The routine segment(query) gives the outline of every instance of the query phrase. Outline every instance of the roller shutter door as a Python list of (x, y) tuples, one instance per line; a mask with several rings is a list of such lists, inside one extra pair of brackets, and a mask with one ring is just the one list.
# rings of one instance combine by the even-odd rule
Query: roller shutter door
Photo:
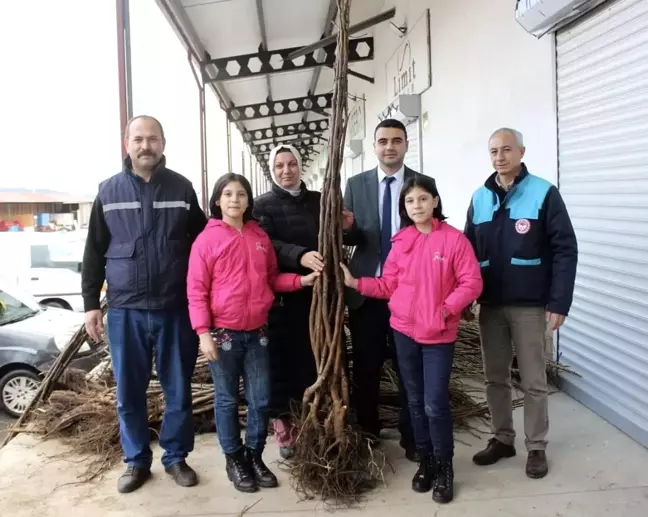
[(576, 398), (641, 443), (648, 447), (648, 0), (617, 0), (608, 3), (556, 34), (559, 186), (571, 216), (579, 241), (579, 263), (573, 307), (565, 326), (559, 331), (558, 352), (561, 360), (583, 377), (564, 375), (564, 388)]

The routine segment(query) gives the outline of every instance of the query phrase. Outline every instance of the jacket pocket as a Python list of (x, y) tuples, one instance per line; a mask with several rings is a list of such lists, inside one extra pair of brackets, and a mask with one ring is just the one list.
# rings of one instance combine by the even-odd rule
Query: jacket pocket
[(167, 248), (165, 252), (167, 255), (167, 263), (169, 266), (167, 270), (159, 270), (166, 288), (161, 289), (163, 293), (182, 295), (181, 294), (186, 292), (185, 286), (188, 269), (188, 252), (187, 245), (184, 241), (176, 240), (169, 240), (167, 243)]
[(541, 258), (527, 258), (511, 257), (510, 262), (507, 285), (508, 292), (506, 298), (512, 302), (529, 303), (545, 303), (548, 293), (550, 285), (547, 266)]
[(415, 302), (416, 296), (416, 287), (406, 281), (401, 280), (388, 302), (388, 306), (395, 323), (398, 323), (401, 327), (414, 327), (417, 319), (416, 311), (418, 307)]
[(104, 256), (106, 259), (106, 281), (109, 291), (117, 292), (121, 292), (137, 290), (138, 277), (137, 266), (137, 262), (135, 256), (135, 243), (111, 243), (108, 248)]

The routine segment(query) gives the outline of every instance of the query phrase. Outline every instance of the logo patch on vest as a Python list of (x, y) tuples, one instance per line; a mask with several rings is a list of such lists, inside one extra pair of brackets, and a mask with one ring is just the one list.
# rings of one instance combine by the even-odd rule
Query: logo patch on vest
[(527, 219), (518, 219), (515, 224), (515, 228), (518, 234), (525, 234), (529, 232), (531, 228), (531, 224), (529, 220)]
[(266, 248), (262, 243), (258, 242), (256, 242), (256, 250), (265, 253), (267, 253), (267, 249)]

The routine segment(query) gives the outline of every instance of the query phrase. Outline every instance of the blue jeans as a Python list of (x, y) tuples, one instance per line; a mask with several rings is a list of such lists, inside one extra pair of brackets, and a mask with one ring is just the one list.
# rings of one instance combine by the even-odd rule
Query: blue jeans
[(415, 442), (418, 450), (425, 454), (434, 454), (437, 459), (449, 460), (454, 456), (453, 424), (450, 406), (449, 385), (454, 353), (454, 343), (446, 344), (422, 345), (394, 329), (394, 335), (401, 377), (406, 391)]
[(153, 356), (165, 399), (165, 408), (159, 440), (160, 445), (165, 451), (162, 458), (163, 465), (167, 467), (184, 460), (194, 448), (194, 425), (192, 411), (191, 381), (198, 353), (198, 340), (192, 329), (186, 309), (160, 310), (152, 311), (108, 308), (107, 331), (117, 389), (117, 408), (124, 459), (129, 466), (150, 468), (152, 462), (146, 393), (151, 375)]
[(218, 329), (219, 336), (215, 340), (218, 350), (218, 359), (210, 363), (210, 369), (215, 388), (214, 400), (216, 428), (222, 451), (226, 454), (232, 454), (238, 451), (242, 446), (238, 413), (239, 403), (239, 385), (241, 376), (244, 383), (245, 397), (247, 401), (247, 422), (245, 446), (262, 453), (266, 442), (269, 420), (269, 399), (270, 389), (268, 340), (260, 331), (242, 332)]

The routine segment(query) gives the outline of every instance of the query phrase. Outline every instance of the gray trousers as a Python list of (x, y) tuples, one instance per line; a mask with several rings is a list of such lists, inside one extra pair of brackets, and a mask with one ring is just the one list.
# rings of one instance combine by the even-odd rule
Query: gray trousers
[(527, 450), (544, 450), (547, 444), (546, 437), (548, 430), (548, 396), (545, 359), (547, 347), (545, 310), (541, 307), (522, 307), (481, 305), (479, 317), (487, 400), (492, 419), (492, 430), (495, 438), (505, 444), (513, 445), (515, 437), (512, 414), (512, 393), (510, 372), (514, 351), (517, 357), (524, 397), (524, 417), (525, 443)]

